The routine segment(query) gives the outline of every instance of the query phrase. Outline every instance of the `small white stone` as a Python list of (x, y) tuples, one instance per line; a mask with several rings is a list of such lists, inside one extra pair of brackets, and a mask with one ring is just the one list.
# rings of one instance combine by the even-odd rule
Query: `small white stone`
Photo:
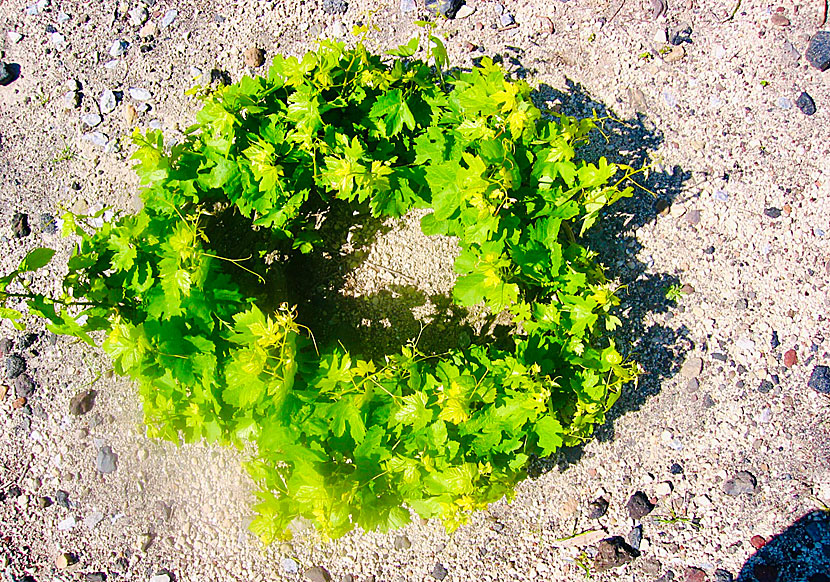
[(149, 22), (143, 26), (139, 31), (139, 36), (142, 38), (148, 38), (154, 35), (157, 31), (157, 26), (153, 22)]
[(146, 89), (142, 88), (130, 87), (129, 92), (131, 98), (137, 101), (146, 101), (151, 99), (152, 95), (150, 91)]
[(133, 8), (129, 11), (130, 21), (133, 26), (142, 26), (147, 20), (149, 16), (147, 9), (144, 6), (140, 5)]
[(154, 575), (149, 578), (149, 582), (170, 582), (170, 578), (169, 575), (165, 574), (158, 574)]
[(124, 55), (129, 45), (126, 41), (119, 39), (112, 42), (108, 51), (109, 55), (114, 58), (118, 58)]
[(99, 106), (102, 114), (108, 114), (112, 112), (116, 108), (117, 104), (117, 99), (113, 91), (109, 90), (104, 90), (101, 94), (99, 101)]
[(81, 121), (90, 128), (98, 126), (102, 121), (101, 116), (95, 113), (89, 113), (81, 116)]
[(62, 23), (69, 21), (70, 17), (66, 12), (62, 11), (58, 13), (57, 18), (57, 22)]
[(466, 18), (470, 16), (475, 12), (475, 8), (465, 4), (460, 7), (457, 12), (455, 16), (456, 19), (461, 19)]
[(58, 530), (63, 531), (68, 531), (74, 528), (77, 523), (75, 518), (72, 514), (70, 516), (59, 522), (57, 526)]
[(654, 42), (661, 44), (665, 44), (668, 42), (668, 38), (667, 33), (665, 28), (658, 30), (654, 37)]
[(14, 44), (15, 44), (21, 41), (23, 37), (23, 35), (15, 31), (8, 31), (7, 36), (10, 42)]
[(64, 49), (66, 45), (66, 40), (64, 35), (59, 32), (55, 32), (50, 35), (50, 41), (59, 51)]
[(109, 142), (109, 139), (107, 135), (99, 131), (84, 134), (83, 139), (101, 148), (105, 148)]
[(160, 28), (166, 28), (170, 26), (174, 21), (179, 13), (176, 9), (169, 9), (162, 18), (159, 24)]
[(655, 487), (655, 494), (659, 497), (665, 497), (671, 494), (673, 487), (671, 482), (660, 482)]
[(138, 451), (137, 456), (139, 461), (143, 461), (147, 459), (148, 457), (148, 453), (146, 449), (142, 448), (141, 447)]
[(103, 520), (104, 516), (103, 512), (98, 511), (94, 511), (87, 516), (84, 520), (84, 524), (89, 530), (93, 529)]

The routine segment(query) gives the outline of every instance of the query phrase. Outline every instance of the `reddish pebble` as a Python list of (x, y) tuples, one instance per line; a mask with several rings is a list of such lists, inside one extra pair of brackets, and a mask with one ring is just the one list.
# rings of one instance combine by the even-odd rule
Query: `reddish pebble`
[(792, 208), (790, 204), (784, 204), (782, 208), (782, 210), (786, 215), (790, 215), (792, 211)]
[(763, 537), (759, 535), (754, 535), (750, 540), (751, 545), (756, 549), (760, 549), (766, 544), (767, 540)]
[(707, 578), (705, 571), (699, 568), (689, 567), (686, 572), (685, 582), (705, 582)]
[(798, 359), (796, 351), (794, 349), (790, 349), (784, 353), (783, 360), (784, 366), (790, 368), (798, 363)]
[(26, 405), (27, 401), (25, 397), (21, 397), (16, 399), (12, 402), (13, 409), (19, 409)]

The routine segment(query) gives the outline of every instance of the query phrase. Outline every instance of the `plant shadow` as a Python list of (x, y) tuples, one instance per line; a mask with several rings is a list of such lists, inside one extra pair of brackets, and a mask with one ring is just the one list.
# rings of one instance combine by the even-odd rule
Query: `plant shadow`
[[(597, 427), (594, 437), (603, 442), (614, 439), (614, 422), (625, 414), (639, 409), (648, 398), (660, 392), (663, 383), (677, 374), (685, 353), (695, 347), (687, 328), (667, 325), (676, 304), (666, 296), (670, 288), (680, 289), (681, 282), (675, 274), (655, 272), (652, 258), (643, 256), (644, 247), (637, 239), (637, 230), (659, 219), (679, 196), (691, 174), (678, 167), (667, 169), (654, 165), (649, 172), (640, 174), (620, 187), (632, 186), (633, 194), (604, 209), (596, 224), (587, 232), (581, 242), (596, 253), (608, 279), (619, 284), (621, 326), (613, 335), (621, 355), (640, 364), (642, 372), (636, 383), (624, 387), (622, 395), (606, 416), (606, 423)], [(566, 78), (566, 89), (561, 91), (543, 83), (531, 95), (539, 109), (582, 119), (594, 116), (601, 120), (588, 143), (577, 150), (578, 158), (594, 163), (604, 156), (609, 162), (641, 168), (652, 164), (652, 155), (664, 141), (663, 133), (640, 112), (628, 119), (622, 119), (609, 107), (592, 97), (583, 86)], [(565, 448), (551, 459), (535, 459), (528, 471), (532, 477), (558, 466), (562, 470), (582, 459), (583, 446)]]

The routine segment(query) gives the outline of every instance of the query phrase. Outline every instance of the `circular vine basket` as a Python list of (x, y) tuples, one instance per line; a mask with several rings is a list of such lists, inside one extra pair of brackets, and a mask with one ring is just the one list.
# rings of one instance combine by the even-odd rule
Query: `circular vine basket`
[[(49, 318), (51, 329), (91, 341), (90, 332), (106, 330), (105, 350), (114, 358), (116, 371), (139, 382), (149, 435), (177, 441), (255, 442), (257, 452), (247, 469), (261, 489), (251, 529), (266, 542), (288, 535), (296, 517), (311, 520), (324, 535), (336, 537), (356, 527), (386, 530), (409, 522), (412, 510), (424, 518), (439, 517), (452, 529), (496, 499), (511, 495), (529, 460), (586, 440), (636, 371), (603, 336), (620, 323), (609, 311), (619, 302), (591, 253), (578, 243), (572, 231), (590, 228), (601, 208), (630, 193), (609, 182), (622, 169), (601, 159), (596, 165), (577, 159), (574, 149), (594, 126), (591, 120), (545, 119), (531, 101), (528, 84), (507, 79), (502, 69), (486, 58), (470, 72), (443, 73), (443, 45), (432, 36), (434, 67), (414, 58), (417, 40), (392, 52), (392, 60), (328, 41), (301, 59), (277, 57), (266, 78), (246, 78), (210, 93), (184, 141), (166, 149), (160, 132), (136, 133), (138, 172), (143, 181), (144, 210), (94, 228), (70, 213), (64, 228), (82, 238), (64, 283), (67, 294), (62, 300), (31, 299), (29, 310)], [(509, 313), (516, 327), (508, 350), (487, 342), (438, 354), (423, 353), (411, 343), (381, 359), (363, 359), (342, 346), (316, 346), (289, 304), (265, 309), (243, 281), (265, 272), (264, 256), (277, 247), (288, 253), (312, 253), (320, 241), (314, 216), (337, 199), (381, 217), (399, 217), (414, 207), (431, 210), (421, 222), (424, 233), (456, 236), (461, 249), (452, 301), (461, 306), (484, 304), (494, 313)], [(239, 215), (264, 236), (253, 258), (234, 256), (235, 243), (215, 227), (219, 214)], [(59, 305), (83, 297), (84, 311), (71, 314)]]

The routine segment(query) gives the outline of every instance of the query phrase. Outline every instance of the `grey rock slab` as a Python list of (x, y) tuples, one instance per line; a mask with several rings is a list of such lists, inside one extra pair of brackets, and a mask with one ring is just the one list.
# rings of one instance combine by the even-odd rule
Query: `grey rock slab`
[(806, 51), (805, 56), (809, 63), (821, 71), (825, 71), (830, 69), (830, 31), (818, 31), (812, 38), (809, 43)]
[(344, 0), (322, 0), (320, 4), (320, 8), (324, 13), (332, 15), (344, 14), (348, 9), (348, 3)]
[(32, 233), (28, 221), (28, 215), (23, 213), (15, 213), (12, 220), (12, 230), (15, 238), (23, 238), (28, 236)]
[(425, 0), (425, 5), (428, 10), (434, 14), (439, 15), (439, 14), (448, 18), (454, 18), (457, 12), (460, 8), (462, 4), (462, 0)]
[(96, 458), (96, 468), (100, 473), (105, 474), (113, 473), (117, 468), (118, 455), (113, 452), (110, 446), (104, 444), (98, 451)]
[(601, 572), (621, 566), (632, 561), (639, 556), (638, 552), (624, 541), (622, 537), (616, 536), (603, 540), (597, 545), (597, 553), (594, 559), (594, 565), (597, 571)]
[(757, 490), (757, 481), (755, 476), (748, 471), (740, 471), (733, 477), (724, 481), (723, 490), (727, 495), (736, 497), (742, 494), (754, 494)]
[(703, 360), (699, 357), (694, 356), (686, 360), (682, 366), (680, 372), (683, 377), (692, 378), (699, 376), (702, 371), (703, 365)]
[(807, 385), (818, 392), (824, 394), (830, 394), (830, 367), (822, 365), (816, 365), (812, 372)]
[(631, 547), (636, 550), (639, 550), (643, 537), (643, 526), (640, 524), (631, 529), (628, 535), (628, 542)]
[(502, 27), (506, 27), (515, 24), (515, 19), (513, 15), (509, 12), (506, 11), (501, 14), (499, 18), (499, 22)]
[(445, 579), (449, 573), (447, 569), (440, 562), (436, 562), (431, 572), (431, 576), (435, 579), (440, 581)]
[(319, 566), (315, 566), (307, 569), (304, 573), (304, 577), (311, 582), (331, 582), (331, 576), (329, 572), (323, 567)]
[(395, 536), (394, 545), (395, 549), (402, 550), (409, 549), (411, 546), (411, 542), (407, 536), (403, 535)]

